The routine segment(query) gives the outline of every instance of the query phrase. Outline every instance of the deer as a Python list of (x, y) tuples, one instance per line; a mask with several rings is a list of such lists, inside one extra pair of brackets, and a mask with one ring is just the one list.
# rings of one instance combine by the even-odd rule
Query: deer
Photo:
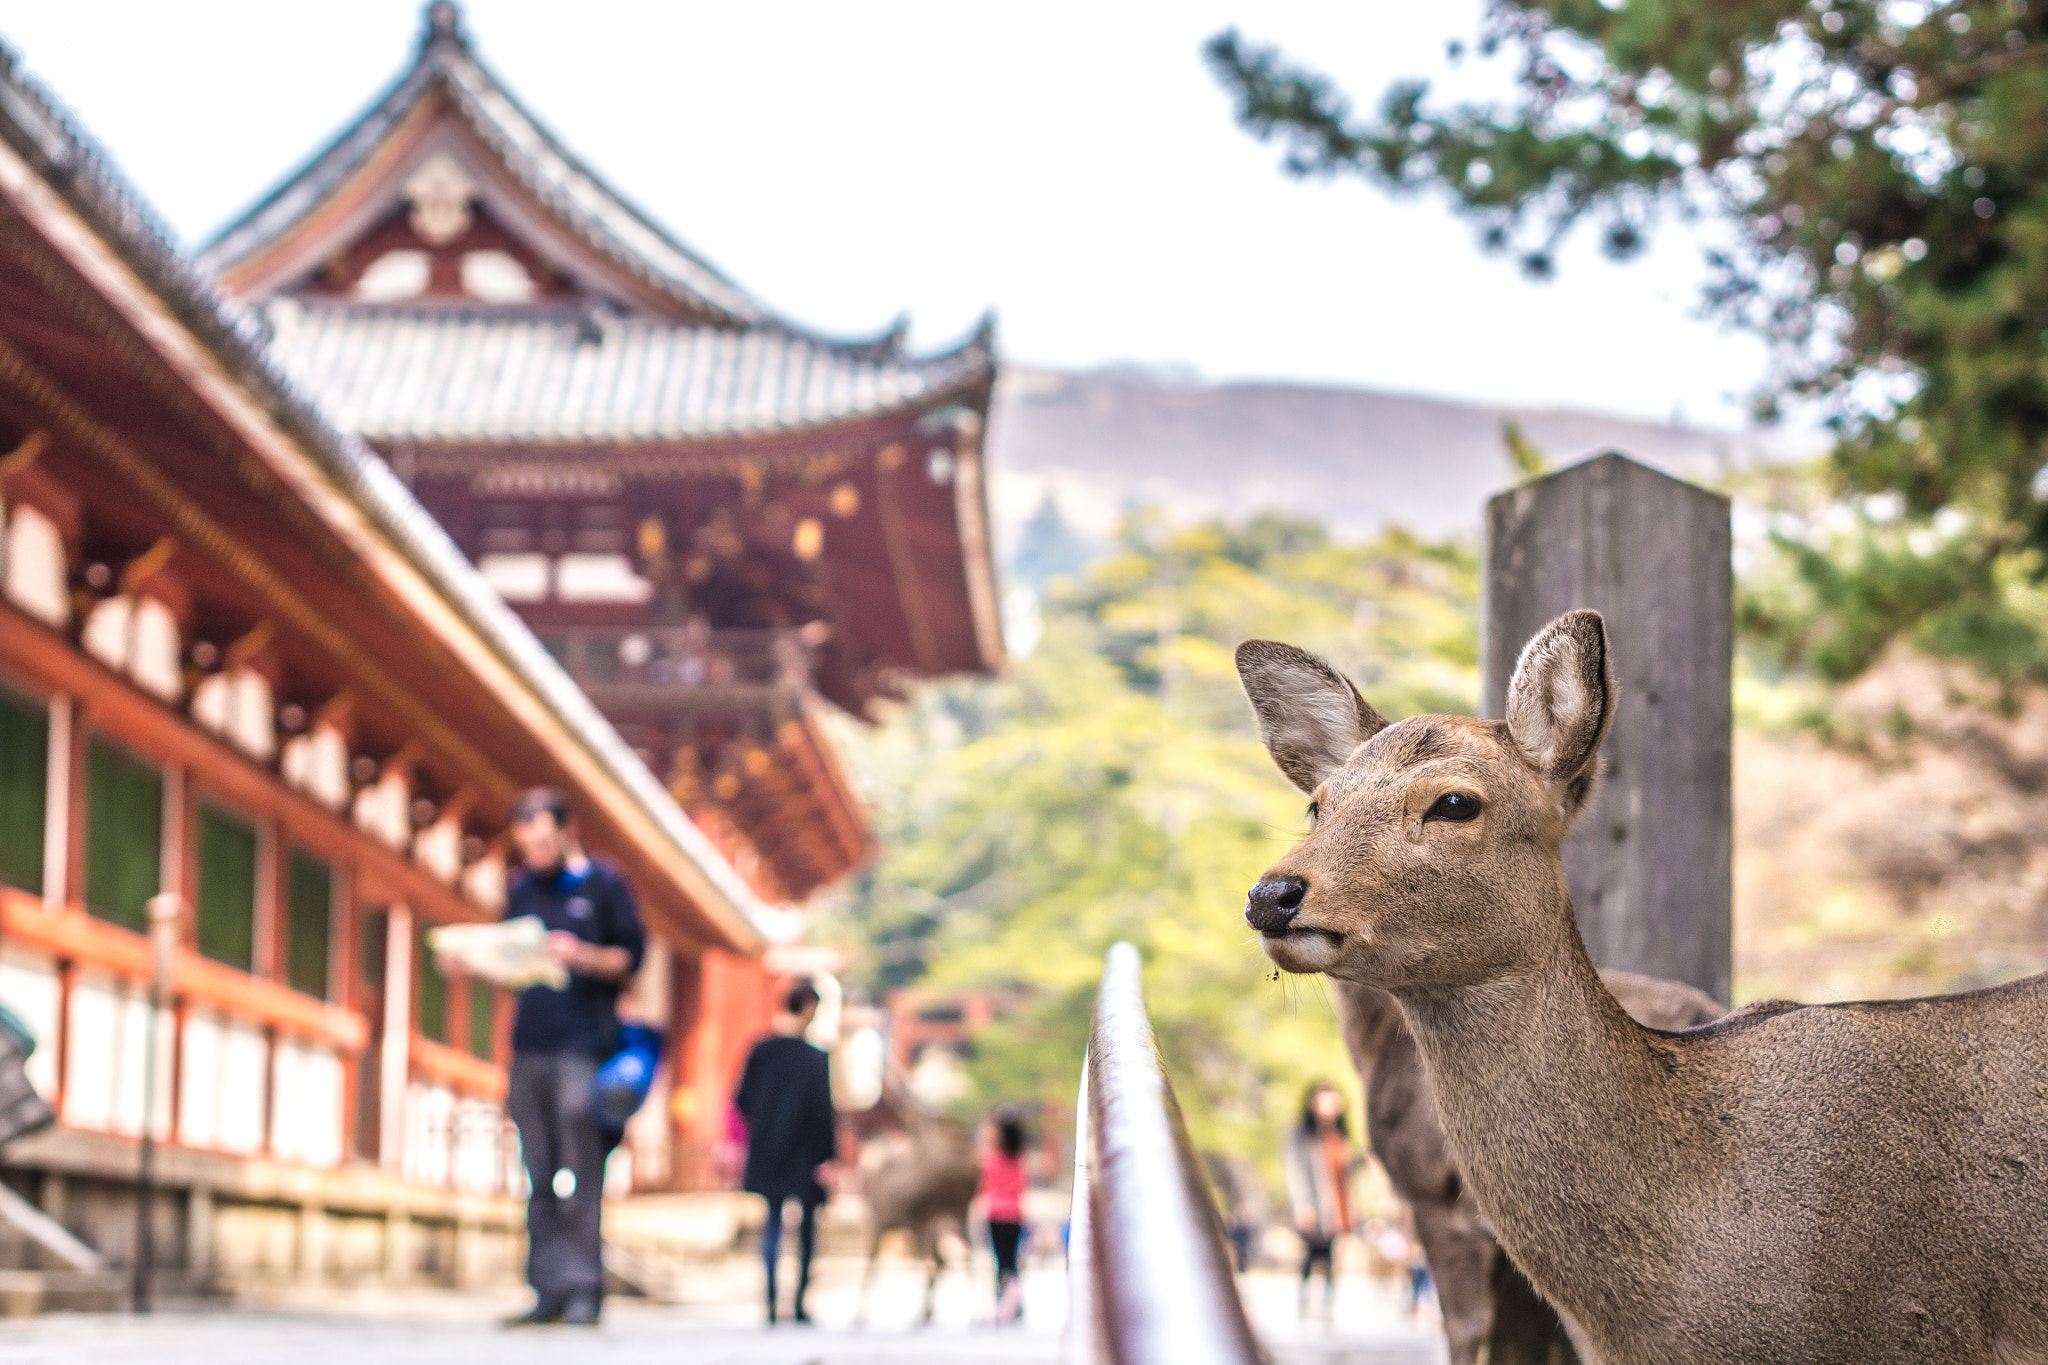
[(882, 1240), (891, 1230), (909, 1231), (917, 1257), (927, 1262), (928, 1271), (918, 1323), (927, 1326), (934, 1316), (937, 1282), (945, 1267), (940, 1237), (950, 1227), (967, 1239), (969, 1208), (979, 1188), (979, 1164), (970, 1140), (954, 1125), (933, 1119), (920, 1119), (910, 1145), (886, 1157), (862, 1182), (870, 1213), (869, 1244), (859, 1294), (856, 1322), (866, 1324), (869, 1289), (877, 1266)]
[[(1337, 980), (1332, 997), (1340, 1031), (1365, 1090), (1368, 1143), (1396, 1194), (1411, 1208), (1416, 1234), (1435, 1281), (1449, 1365), (1518, 1365), (1569, 1357), (1570, 1346), (1557, 1316), (1501, 1250), (1446, 1140), (1427, 1073), (1395, 1000), (1381, 990)], [(1726, 1012), (1710, 995), (1686, 984), (1620, 971), (1601, 971), (1601, 980), (1633, 1019), (1650, 1027), (1674, 1031), (1717, 1019)]]
[(1389, 724), (1329, 663), (1292, 645), (1248, 640), (1236, 664), (1264, 742), (1282, 772), (1309, 796), (1310, 833), (1250, 889), (1245, 912), (1273, 966), (1387, 992), (1413, 1037), (1460, 1169), (1500, 1244), (1558, 1312), (1581, 1356), (1600, 1365), (1744, 1362), (1995, 1365), (2048, 1360), (2048, 975), (1943, 997), (1805, 1005), (1767, 1000), (1682, 1032), (1647, 1028), (1629, 1017), (1594, 968), (1577, 928), (1559, 849), (1594, 794), (1619, 695), (1603, 618), (1584, 609), (1559, 616), (1528, 641), (1512, 674), (1503, 721), (1428, 714)]

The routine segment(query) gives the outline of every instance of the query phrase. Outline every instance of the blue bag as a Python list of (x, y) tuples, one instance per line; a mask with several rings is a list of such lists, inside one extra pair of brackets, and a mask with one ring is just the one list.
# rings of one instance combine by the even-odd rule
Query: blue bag
[(619, 1132), (645, 1101), (650, 1091), (662, 1052), (663, 1036), (659, 1030), (643, 1024), (623, 1023), (619, 1026), (619, 1046), (612, 1056), (599, 1067), (592, 1082), (591, 1116), (599, 1128)]

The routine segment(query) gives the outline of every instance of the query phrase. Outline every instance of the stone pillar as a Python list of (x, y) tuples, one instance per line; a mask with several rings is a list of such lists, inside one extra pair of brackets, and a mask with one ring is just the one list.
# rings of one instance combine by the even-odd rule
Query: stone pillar
[(1728, 499), (1608, 453), (1498, 494), (1487, 505), (1482, 608), (1482, 707), (1486, 717), (1502, 717), (1508, 683), (1523, 644), (1547, 621), (1570, 609), (1594, 607), (1604, 615), (1621, 690), (1617, 715), (1604, 747), (1607, 773), (1597, 801), (1567, 843), (1563, 857), (1582, 934), (1596, 964), (1689, 982), (1725, 1003), (1730, 995), (1732, 580)]
[(458, 1213), (454, 1234), (454, 1255), (453, 1276), (455, 1288), (473, 1288), (485, 1279), (484, 1230), (473, 1214)]
[(316, 1202), (309, 1201), (300, 1207), (297, 1247), (298, 1259), (297, 1269), (300, 1280), (309, 1285), (318, 1285), (323, 1281), (328, 1257), (328, 1221), (324, 1207)]
[(199, 1280), (209, 1276), (214, 1268), (214, 1191), (203, 1184), (193, 1184), (187, 1193), (185, 1262), (188, 1273)]
[(64, 1173), (57, 1171), (45, 1171), (41, 1178), (38, 1194), (38, 1202), (42, 1212), (58, 1223), (64, 1223), (68, 1212), (68, 1178)]
[(414, 1271), (415, 1258), (412, 1221), (409, 1209), (394, 1205), (387, 1213), (385, 1219), (384, 1274), (389, 1281), (398, 1284), (409, 1283)]

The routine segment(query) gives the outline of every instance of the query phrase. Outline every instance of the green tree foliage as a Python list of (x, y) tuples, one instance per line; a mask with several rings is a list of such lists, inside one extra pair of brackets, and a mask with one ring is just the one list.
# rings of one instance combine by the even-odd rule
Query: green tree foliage
[(1485, 247), (1515, 254), (1533, 276), (1552, 272), (1559, 243), (1581, 226), (1597, 232), (1611, 256), (1635, 255), (1662, 214), (1694, 216), (1716, 240), (1704, 302), (1711, 313), (1768, 338), (1776, 358), (1763, 406), (1794, 398), (1817, 406), (1834, 428), (1833, 492), (1896, 495), (1879, 516), (1816, 541), (1786, 539), (1797, 591), (1755, 606), (1748, 621), (1781, 651), (1838, 678), (1857, 672), (1900, 635), (2007, 675), (2048, 676), (2037, 589), (2048, 572), (2048, 172), (2048, 5), (2039, 0), (1749, 0), (1734, 4), (1681, 4), (1666, 0), (1491, 0), (1476, 55), (1511, 64), (1515, 93), (1501, 101), (1435, 104), (1422, 81), (1398, 83), (1366, 118), (1328, 78), (1232, 31), (1213, 39), (1207, 53), (1247, 130), (1285, 146), (1287, 169), (1302, 176), (1352, 171), (1396, 190), (1434, 189), (1480, 228)]
[(1507, 420), (1502, 423), (1502, 439), (1508, 461), (1516, 476), (1522, 480), (1538, 478), (1550, 471), (1550, 462), (1545, 452), (1530, 439), (1517, 421)]
[(1471, 709), (1476, 693), (1476, 560), (1468, 546), (1424, 543), (1396, 531), (1365, 545), (1331, 544), (1316, 527), (1275, 519), (1177, 528), (1140, 513), (1126, 520), (1116, 550), (1061, 587), (1046, 607), (1043, 643), (999, 682), (933, 687), (876, 734), (850, 736), (855, 764), (867, 777), (887, 855), (856, 891), (847, 918), (876, 987), (916, 980), (934, 988), (1015, 990), (1021, 1004), (979, 1039), (970, 1070), (975, 1105), (1013, 1098), (1071, 1102), (1103, 952), (1116, 939), (1132, 939), (1144, 953), (1149, 1004), (1198, 1144), (1265, 1156), (1307, 1077), (1347, 1074), (1321, 981), (1274, 980), (1240, 915), (1246, 887), (1303, 832), (1303, 799), (1278, 775), (1257, 740), (1233, 667), (1235, 644), (1258, 634), (1319, 649), (1347, 669), (1388, 713)]

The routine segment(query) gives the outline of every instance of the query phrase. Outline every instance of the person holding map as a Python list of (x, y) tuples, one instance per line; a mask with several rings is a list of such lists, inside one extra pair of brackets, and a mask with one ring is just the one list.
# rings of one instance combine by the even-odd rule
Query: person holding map
[(544, 982), (522, 990), (515, 1019), (507, 1107), (517, 1128), (531, 1185), (528, 1213), (528, 1278), (537, 1298), (533, 1308), (507, 1325), (558, 1323), (595, 1326), (601, 1312), (603, 1279), (600, 1221), (604, 1160), (611, 1145), (592, 1117), (593, 1077), (618, 1043), (617, 1001), (625, 981), (638, 969), (644, 949), (644, 931), (631, 889), (617, 869), (586, 856), (576, 839), (567, 800), (555, 789), (537, 788), (523, 793), (514, 807), (511, 830), (523, 869), (508, 891), (505, 918), (535, 917), (547, 928), (543, 951), (567, 973), (559, 988)]

